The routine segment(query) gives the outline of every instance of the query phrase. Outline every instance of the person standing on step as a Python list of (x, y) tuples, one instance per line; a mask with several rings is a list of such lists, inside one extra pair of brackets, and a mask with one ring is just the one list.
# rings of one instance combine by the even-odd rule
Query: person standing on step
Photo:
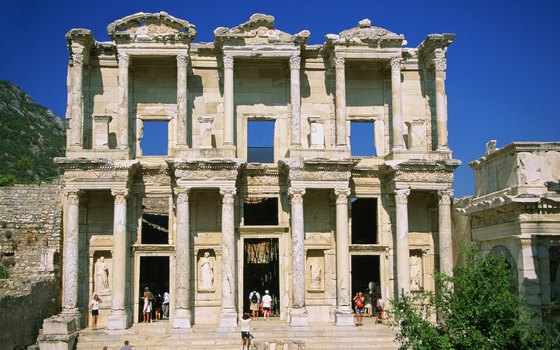
[(254, 320), (258, 319), (259, 306), (260, 298), (261, 298), (259, 293), (254, 288), (253, 290), (249, 295), (250, 306), (251, 316)]
[(381, 297), (380, 294), (377, 294), (376, 299), (375, 319), (375, 324), (378, 324), (378, 318), (382, 324), (383, 322), (383, 318), (385, 302)]
[(162, 306), (163, 314), (163, 318), (169, 318), (169, 310), (170, 296), (169, 292), (165, 291), (163, 295), (163, 302)]
[(124, 345), (123, 348), (122, 346), (120, 350), (132, 350), (132, 349), (129, 345), (129, 341), (127, 340), (124, 341)]
[(248, 350), (250, 345), (250, 326), (251, 318), (249, 314), (250, 313), (244, 313), (242, 318), (239, 323), (241, 330), (242, 346), (242, 350), (246, 349)]
[(272, 299), (270, 295), (268, 290), (265, 290), (265, 294), (262, 298), (263, 306), (263, 310), (264, 320), (270, 320), (270, 316), (272, 305)]
[(97, 329), (97, 324), (99, 312), (99, 306), (102, 301), (98, 295), (99, 294), (94, 294), (93, 300), (91, 301), (89, 309), (90, 309), (92, 316), (92, 329), (95, 330)]
[(355, 303), (356, 324), (358, 326), (364, 325), (363, 324), (364, 304), (364, 298), (363, 294), (360, 290), (353, 299)]

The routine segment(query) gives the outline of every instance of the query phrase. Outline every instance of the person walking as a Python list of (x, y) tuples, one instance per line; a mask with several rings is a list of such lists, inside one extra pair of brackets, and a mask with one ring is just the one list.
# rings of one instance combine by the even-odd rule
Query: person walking
[(99, 294), (94, 294), (93, 300), (90, 303), (89, 309), (90, 309), (92, 316), (92, 329), (95, 330), (97, 329), (97, 324), (99, 312), (99, 306), (102, 301), (98, 295)]
[(270, 316), (272, 305), (272, 299), (270, 295), (268, 290), (265, 290), (265, 294), (262, 298), (263, 306), (263, 310), (264, 320), (270, 320)]
[(375, 324), (379, 323), (378, 322), (378, 318), (380, 321), (380, 323), (383, 323), (383, 318), (385, 302), (381, 297), (380, 294), (377, 294), (376, 296), (376, 300), (375, 319)]
[(249, 348), (251, 339), (250, 330), (251, 317), (250, 317), (249, 313), (244, 313), (242, 319), (239, 324), (241, 329), (242, 346), (242, 350), (246, 349), (248, 350)]
[(260, 294), (255, 290), (257, 289), (253, 289), (253, 290), (249, 295), (251, 317), (256, 320), (258, 319), (259, 306), (260, 300), (261, 299)]

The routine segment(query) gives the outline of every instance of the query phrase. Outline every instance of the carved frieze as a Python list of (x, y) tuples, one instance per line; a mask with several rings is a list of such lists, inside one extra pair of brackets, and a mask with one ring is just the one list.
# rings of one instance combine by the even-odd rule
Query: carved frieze
[(507, 209), (503, 208), (500, 210), (491, 210), (479, 213), (471, 216), (471, 228), (474, 229), (483, 228), (517, 221), (519, 218), (520, 212), (518, 208), (510, 205)]
[(196, 31), (195, 26), (186, 21), (171, 16), (164, 12), (154, 13), (146, 13), (140, 12), (120, 19), (110, 24), (107, 29), (109, 35), (115, 42), (130, 42), (177, 41), (192, 41), (196, 36)]
[(327, 43), (337, 45), (337, 44), (352, 45), (373, 46), (377, 47), (381, 45), (399, 48), (401, 47), (404, 39), (404, 35), (399, 35), (381, 27), (372, 26), (370, 19), (365, 19), (360, 21), (358, 26), (341, 32), (337, 35), (333, 34), (327, 34), (326, 39)]

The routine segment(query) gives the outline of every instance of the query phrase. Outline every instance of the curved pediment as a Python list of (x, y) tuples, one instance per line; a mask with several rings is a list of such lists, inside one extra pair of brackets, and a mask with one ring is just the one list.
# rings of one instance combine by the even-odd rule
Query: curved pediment
[(305, 30), (293, 35), (279, 30), (275, 29), (274, 24), (274, 17), (270, 15), (256, 13), (252, 15), (248, 21), (232, 28), (219, 27), (214, 32), (216, 42), (225, 43), (229, 45), (259, 45), (282, 44), (295, 44), (300, 45), (305, 43), (310, 35), (309, 31)]
[(384, 28), (371, 25), (371, 21), (368, 19), (364, 19), (360, 21), (358, 26), (350, 29), (345, 30), (337, 35), (333, 34), (328, 34), (326, 37), (327, 43), (333, 44), (354, 45), (381, 45), (382, 42), (386, 45), (399, 47), (403, 45), (404, 39), (403, 34), (399, 35)]
[(108, 33), (111, 38), (116, 41), (120, 41), (124, 40), (129, 41), (143, 42), (164, 41), (174, 40), (175, 41), (192, 41), (196, 36), (196, 30), (195, 26), (187, 21), (176, 18), (171, 16), (165, 12), (153, 13), (146, 13), (140, 12), (120, 19), (110, 24), (107, 28)]

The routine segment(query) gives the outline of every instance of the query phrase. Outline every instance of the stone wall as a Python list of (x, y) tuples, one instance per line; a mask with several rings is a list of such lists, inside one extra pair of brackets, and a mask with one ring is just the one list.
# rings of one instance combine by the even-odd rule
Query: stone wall
[(8, 322), (4, 323), (0, 335), (0, 349), (12, 349), (35, 343), (43, 319), (59, 312), (61, 305), (60, 266), (62, 243), (62, 200), (60, 184), (25, 185), (18, 185), (0, 188), (0, 258), (2, 265), (8, 269), (9, 278), (0, 280), (0, 313)]

